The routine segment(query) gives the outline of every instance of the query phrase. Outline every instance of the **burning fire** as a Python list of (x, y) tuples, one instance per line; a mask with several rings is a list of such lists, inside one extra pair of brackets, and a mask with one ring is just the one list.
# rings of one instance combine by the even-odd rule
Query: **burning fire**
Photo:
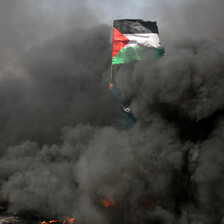
[(75, 218), (73, 218), (65, 217), (63, 221), (64, 222), (57, 220), (51, 220), (47, 222), (46, 221), (42, 221), (41, 224), (45, 224), (56, 223), (60, 224), (58, 223), (67, 224), (73, 224), (75, 220)]
[(67, 220), (63, 221), (63, 224), (73, 224), (75, 219), (76, 218), (72, 218), (66, 217), (65, 219)]
[(116, 203), (114, 199), (113, 198), (109, 198), (105, 199), (102, 198), (100, 199), (101, 203), (105, 206), (103, 207), (107, 207), (106, 208), (114, 206)]

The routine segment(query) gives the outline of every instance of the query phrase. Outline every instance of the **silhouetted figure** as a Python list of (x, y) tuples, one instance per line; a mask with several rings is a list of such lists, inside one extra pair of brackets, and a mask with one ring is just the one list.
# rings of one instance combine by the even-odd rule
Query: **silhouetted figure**
[(121, 93), (118, 88), (117, 89), (113, 83), (109, 83), (109, 89), (111, 92), (115, 97), (117, 101), (120, 106), (122, 112), (123, 124), (123, 128), (126, 130), (128, 130), (132, 128), (135, 124), (137, 120), (138, 119), (134, 116), (129, 107), (130, 103), (130, 102), (127, 101)]

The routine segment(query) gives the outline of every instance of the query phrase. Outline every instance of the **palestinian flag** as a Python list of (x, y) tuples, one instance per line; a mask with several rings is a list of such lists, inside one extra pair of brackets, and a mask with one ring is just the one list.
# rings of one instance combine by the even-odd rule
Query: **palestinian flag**
[(124, 19), (120, 20), (114, 20), (113, 29), (113, 35), (112, 58), (112, 65), (130, 62), (136, 60), (141, 60), (142, 53), (144, 49), (149, 48), (153, 48), (156, 54), (156, 58), (161, 57), (164, 53), (164, 49), (160, 42), (158, 28), (156, 22), (146, 21), (141, 20), (137, 19)]

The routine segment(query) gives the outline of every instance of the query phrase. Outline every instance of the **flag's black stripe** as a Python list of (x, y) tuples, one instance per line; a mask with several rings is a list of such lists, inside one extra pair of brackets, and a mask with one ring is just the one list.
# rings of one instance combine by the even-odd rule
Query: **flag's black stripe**
[(158, 28), (156, 22), (146, 21), (145, 21), (138, 19), (123, 19), (121, 20), (114, 20), (114, 27), (119, 31), (124, 34), (145, 33), (158, 33)]

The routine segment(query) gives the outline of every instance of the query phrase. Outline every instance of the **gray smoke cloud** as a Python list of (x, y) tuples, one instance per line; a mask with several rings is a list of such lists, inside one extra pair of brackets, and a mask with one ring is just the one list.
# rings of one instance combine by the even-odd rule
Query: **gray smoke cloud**
[[(67, 31), (61, 32), (59, 23), (57, 36), (55, 33), (55, 23), (52, 29), (52, 33), (48, 30), (52, 20), (51, 15), (46, 15), (45, 11), (39, 9), (38, 13), (31, 16), (28, 12), (32, 11), (35, 5), (28, 3), (29, 1), (24, 0), (20, 2), (16, 1), (2, 2), (0, 7), (3, 12), (10, 12), (5, 15), (0, 13), (5, 22), (4, 27), (0, 27), (2, 31), (6, 29), (5, 34), (1, 37), (0, 42), (3, 50), (0, 55), (2, 62), (0, 90), (1, 103), (1, 126), (3, 127), (0, 132), (1, 140), (1, 151), (5, 151), (6, 146), (12, 145), (24, 140), (34, 140), (40, 143), (51, 144), (56, 143), (60, 141), (60, 131), (63, 126), (70, 125), (75, 125), (78, 123), (89, 123), (95, 125), (116, 124), (117, 117), (119, 117), (119, 109), (116, 109), (115, 102), (111, 101), (112, 98), (108, 92), (106, 86), (106, 79), (109, 78), (109, 71), (111, 44), (110, 41), (111, 37), (110, 28), (106, 25), (96, 26), (92, 21), (94, 16), (90, 11), (87, 17), (75, 22), (72, 27), (67, 28)], [(79, 17), (87, 12), (87, 8), (77, 7), (78, 13), (71, 18)], [(70, 19), (68, 15), (65, 21), (69, 24)], [(40, 21), (37, 21), (36, 16), (40, 17)], [(37, 34), (36, 39), (31, 38)], [(43, 24), (45, 18), (47, 22)], [(23, 32), (22, 36), (18, 35)], [(12, 17), (13, 19), (7, 20)]]
[[(109, 75), (111, 47), (111, 27), (93, 21), (94, 15), (81, 5), (78, 14), (74, 17), (66, 17), (59, 30), (53, 27), (52, 32), (38, 23), (43, 35), (37, 34), (35, 42), (32, 37), (38, 30), (32, 30), (28, 24), (25, 30), (32, 33), (31, 38), (16, 38), (16, 34), (20, 32), (12, 21), (7, 22), (8, 35), (16, 40), (0, 39), (0, 44), (6, 48), (0, 55), (6, 62), (9, 58), (6, 52), (10, 51), (13, 59), (1, 66), (0, 95), (1, 150), (0, 165), (0, 199), (9, 201), (9, 211), (34, 211), (42, 216), (53, 217), (74, 216), (78, 223), (153, 223), (210, 224), (219, 223), (224, 215), (223, 172), (224, 122), (223, 118), (224, 102), (223, 98), (224, 74), (224, 43), (222, 35), (223, 19), (222, 11), (224, 4), (222, 0), (208, 1), (197, 1), (170, 6), (166, 0), (163, 5), (157, 4), (162, 13), (158, 23), (161, 38), (166, 50), (165, 56), (159, 60), (154, 60), (151, 54), (138, 63), (125, 64), (115, 68), (115, 82), (125, 96), (132, 99), (131, 107), (138, 120), (136, 126), (129, 131), (124, 131), (120, 126), (120, 113), (115, 101), (107, 90)], [(15, 1), (10, 1), (4, 5), (5, 12), (13, 6), (19, 19), (22, 9)], [(99, 199), (113, 198), (116, 202), (113, 207), (105, 208)], [(83, 18), (84, 22), (63, 28), (63, 23), (70, 24), (71, 18)], [(26, 13), (30, 6), (26, 1), (22, 1)], [(25, 22), (30, 17), (24, 13)], [(47, 21), (52, 21), (49, 14)], [(7, 15), (0, 14), (4, 19)]]

